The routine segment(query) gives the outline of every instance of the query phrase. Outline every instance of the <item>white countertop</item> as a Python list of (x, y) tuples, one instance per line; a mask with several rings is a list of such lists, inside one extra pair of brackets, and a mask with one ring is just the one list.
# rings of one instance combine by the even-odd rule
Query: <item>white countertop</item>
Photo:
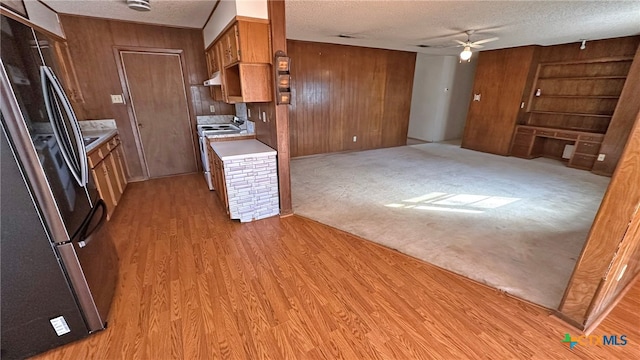
[(94, 130), (82, 131), (83, 137), (98, 137), (98, 139), (85, 147), (87, 154), (104, 143), (113, 136), (117, 134), (117, 130), (113, 129), (108, 130)]
[(223, 160), (239, 159), (251, 156), (262, 156), (277, 155), (276, 151), (268, 146), (257, 140), (252, 139), (250, 140), (243, 140), (219, 142), (212, 142), (210, 145), (219, 157)]
[(245, 130), (244, 130), (239, 133), (216, 134), (214, 135), (207, 135), (205, 136), (209, 139), (224, 138), (231, 137), (248, 137), (255, 136), (255, 132), (250, 132), (250, 133)]

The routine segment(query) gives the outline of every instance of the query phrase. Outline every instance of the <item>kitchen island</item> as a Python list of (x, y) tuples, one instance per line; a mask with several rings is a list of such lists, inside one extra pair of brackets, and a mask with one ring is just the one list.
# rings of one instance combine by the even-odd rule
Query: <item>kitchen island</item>
[(231, 219), (235, 219), (245, 222), (261, 219), (279, 214), (279, 199), (276, 156), (278, 152), (259, 141), (253, 139), (236, 141), (214, 142), (210, 143), (209, 158), (211, 171), (214, 179), (214, 188)]

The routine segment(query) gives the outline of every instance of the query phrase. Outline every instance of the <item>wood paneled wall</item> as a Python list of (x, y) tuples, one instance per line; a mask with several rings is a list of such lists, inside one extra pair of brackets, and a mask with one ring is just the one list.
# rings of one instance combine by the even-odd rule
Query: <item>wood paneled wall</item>
[(472, 93), (480, 95), (480, 101), (470, 99), (469, 108), (462, 141), (462, 148), (502, 155), (508, 155), (511, 141), (516, 124), (516, 119), (522, 110), (520, 105), (524, 95), (524, 89), (530, 81), (529, 79), (533, 73), (536, 46), (528, 46), (487, 51), (478, 54), (476, 71)]
[[(292, 92), (292, 102), (290, 108), (290, 145), (292, 157), (314, 154), (350, 150), (361, 150), (406, 145), (416, 53), (330, 44), (288, 40), (288, 50), (291, 58)], [(358, 141), (353, 142), (354, 135)]]
[(216, 114), (235, 114), (235, 110), (232, 106), (213, 102), (208, 95), (208, 89), (201, 85), (207, 77), (202, 31), (198, 29), (185, 29), (107, 20), (87, 17), (60, 15), (60, 20), (67, 36), (67, 40), (84, 99), (84, 103), (74, 103), (73, 105), (81, 120), (115, 118), (123, 143), (129, 174), (132, 179), (141, 179), (143, 174), (137, 151), (134, 133), (125, 104), (111, 104), (110, 94), (122, 94), (122, 88), (118, 73), (113, 46), (129, 46), (155, 48), (182, 49), (187, 69), (186, 77), (189, 84), (193, 116), (210, 114), (208, 105), (216, 105)]
[[(607, 309), (614, 297), (608, 296), (596, 297), (597, 293), (602, 286), (603, 279), (616, 279), (619, 273), (607, 274), (610, 264), (614, 261), (621, 244), (627, 235), (636, 233), (631, 227), (637, 224), (637, 213), (640, 202), (640, 147), (640, 117), (638, 117), (632, 130), (617, 169), (608, 188), (589, 235), (570, 281), (559, 310), (562, 316), (578, 324), (588, 326), (600, 314), (592, 312), (594, 309), (603, 311)], [(628, 245), (640, 242), (640, 236), (633, 238), (627, 238)], [(632, 280), (635, 276), (629, 276), (621, 279), (621, 287)], [(637, 265), (629, 264), (629, 271), (637, 271)]]

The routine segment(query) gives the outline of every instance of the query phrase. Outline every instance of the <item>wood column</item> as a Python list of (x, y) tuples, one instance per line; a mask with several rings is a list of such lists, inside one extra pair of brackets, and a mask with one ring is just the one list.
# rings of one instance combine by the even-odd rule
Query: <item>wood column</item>
[(560, 317), (583, 329), (589, 327), (612, 307), (618, 300), (617, 296), (640, 272), (640, 267), (633, 255), (637, 256), (637, 245), (640, 241), (636, 227), (638, 226), (638, 208), (640, 204), (640, 145), (640, 116), (637, 117), (627, 143), (596, 217), (581, 255), (575, 268), (558, 311)]
[[(278, 167), (278, 173), (280, 197), (280, 210), (281, 216), (287, 216), (292, 214), (290, 168), (289, 124), (289, 105), (278, 105), (274, 100), (273, 105), (275, 108), (275, 128), (276, 136)], [(285, 5), (284, 0), (268, 0), (268, 11), (271, 24), (272, 60), (273, 60), (277, 51), (287, 52), (285, 13)], [(275, 79), (273, 89), (275, 98)]]

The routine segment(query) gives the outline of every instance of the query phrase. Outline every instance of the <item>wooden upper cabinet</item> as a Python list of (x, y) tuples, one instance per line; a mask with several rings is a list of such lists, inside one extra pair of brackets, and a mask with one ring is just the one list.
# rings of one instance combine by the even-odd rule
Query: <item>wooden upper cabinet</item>
[(211, 46), (205, 53), (208, 72), (209, 77), (210, 76), (216, 72), (220, 71), (220, 65), (219, 63), (218, 54), (215, 48), (215, 46)]
[(515, 128), (521, 107), (527, 82), (532, 74), (533, 65), (536, 48), (532, 46), (481, 52), (478, 55), (478, 62), (473, 89), (473, 93), (468, 113), (462, 143), (463, 148), (502, 155), (508, 155), (511, 141)]
[(227, 66), (236, 63), (240, 61), (240, 50), (238, 28), (237, 24), (230, 28), (227, 32), (224, 38), (224, 43), (226, 46), (226, 51), (227, 55), (225, 59), (226, 61), (224, 65)]
[(269, 24), (267, 20), (259, 19), (253, 20), (245, 18), (241, 20), (234, 20), (218, 38), (208, 52), (208, 59), (217, 59), (220, 67), (222, 86), (219, 90), (215, 85), (211, 90), (211, 95), (214, 100), (230, 103), (249, 102), (270, 102), (273, 98), (273, 88), (271, 72), (271, 57)]
[(224, 67), (240, 62), (249, 63), (271, 63), (270, 48), (269, 24), (262, 21), (258, 22), (242, 20), (238, 20), (235, 24), (228, 29), (219, 40), (221, 44), (222, 63)]

